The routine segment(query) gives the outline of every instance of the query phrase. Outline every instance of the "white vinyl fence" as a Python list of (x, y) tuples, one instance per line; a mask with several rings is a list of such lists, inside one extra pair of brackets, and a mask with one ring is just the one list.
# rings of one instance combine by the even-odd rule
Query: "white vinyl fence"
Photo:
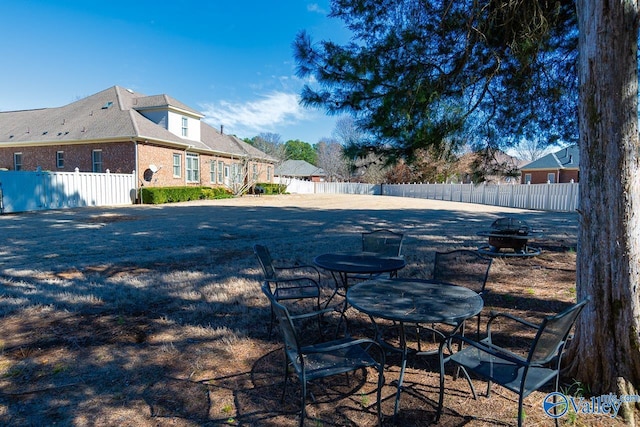
[(77, 172), (38, 172), (16, 171), (0, 171), (0, 212), (5, 213), (90, 206), (107, 206), (132, 204), (136, 199), (136, 179), (134, 174), (91, 173)]
[(478, 184), (382, 184), (315, 182), (288, 179), (281, 182), (287, 185), (287, 192), (291, 193), (308, 194), (329, 193), (338, 194), (363, 194), (421, 198), (491, 205), (525, 209), (555, 211), (575, 211), (579, 205), (579, 184), (575, 183), (549, 184)]

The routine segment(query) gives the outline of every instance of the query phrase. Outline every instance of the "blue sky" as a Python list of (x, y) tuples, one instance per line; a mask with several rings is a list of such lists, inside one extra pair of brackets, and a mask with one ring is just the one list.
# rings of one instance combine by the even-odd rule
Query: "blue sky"
[(327, 39), (343, 42), (349, 37), (340, 20), (328, 19), (329, 0), (248, 0), (244, 1), (186, 0), (175, 2), (108, 0), (1, 0), (0, 11), (3, 20), (0, 53), (3, 64), (0, 74), (0, 111), (4, 111), (61, 106), (116, 85), (148, 95), (167, 94), (203, 113), (207, 122), (217, 129), (223, 124), (226, 132), (245, 138), (268, 132), (280, 134), (283, 140), (298, 139), (314, 144), (321, 138), (331, 136), (335, 126), (335, 117), (327, 117), (322, 110), (306, 109), (297, 104), (303, 81), (295, 76), (295, 62), (292, 55), (292, 43), (299, 30), (306, 29), (316, 41)]

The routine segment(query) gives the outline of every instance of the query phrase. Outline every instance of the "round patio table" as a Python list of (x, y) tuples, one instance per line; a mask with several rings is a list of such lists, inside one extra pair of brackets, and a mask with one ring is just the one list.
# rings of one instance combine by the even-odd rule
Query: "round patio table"
[[(463, 324), (465, 320), (478, 314), (482, 310), (484, 303), (481, 296), (468, 288), (438, 281), (404, 278), (378, 279), (358, 283), (349, 288), (346, 297), (349, 305), (373, 318), (387, 319), (398, 323), (400, 334), (400, 350), (402, 354), (402, 360), (394, 411), (394, 416), (398, 411), (401, 387), (406, 366), (407, 352), (407, 347), (404, 324), (421, 324), (446, 323), (455, 325), (453, 333)], [(377, 325), (374, 321), (378, 337), (382, 342)]]
[(330, 271), (333, 277), (336, 286), (334, 293), (330, 299), (342, 290), (346, 292), (349, 288), (349, 276), (360, 275), (375, 275), (385, 273), (393, 273), (407, 266), (403, 256), (385, 256), (371, 252), (336, 252), (334, 253), (326, 253), (315, 257), (314, 264), (323, 269)]

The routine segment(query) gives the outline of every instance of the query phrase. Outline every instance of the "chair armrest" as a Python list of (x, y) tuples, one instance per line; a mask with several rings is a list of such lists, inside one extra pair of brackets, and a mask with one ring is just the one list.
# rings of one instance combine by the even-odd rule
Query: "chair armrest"
[(293, 315), (290, 314), (290, 317), (292, 320), (305, 319), (317, 316), (324, 314), (333, 312), (337, 312), (340, 313), (340, 311), (339, 311), (334, 308), (325, 308), (325, 309), (314, 311)]
[(514, 321), (528, 327), (535, 329), (539, 329), (539, 325), (537, 325), (521, 318), (512, 315), (507, 313), (498, 313), (491, 311), (487, 326), (488, 331), (492, 322), (499, 317), (503, 317)]
[(264, 280), (267, 282), (276, 284), (281, 283), (292, 283), (305, 281), (310, 282), (314, 285), (312, 286), (319, 288), (319, 285), (317, 281), (312, 278), (308, 277), (292, 277), (290, 278), (280, 278), (276, 279)]
[(321, 279), (321, 275), (319, 270), (314, 266), (313, 265), (301, 264), (302, 265), (282, 266), (274, 266), (274, 269), (278, 271), (286, 271), (307, 270), (307, 273), (311, 271), (311, 270), (315, 273), (313, 274), (318, 276), (317, 282), (318, 281), (319, 283)]
[(538, 330), (539, 326), (521, 318), (512, 315), (507, 313), (497, 313), (492, 311), (488, 320), (486, 328), (486, 335), (489, 342), (493, 341), (492, 340), (492, 326), (495, 319), (501, 318), (505, 318), (515, 322), (526, 327)]
[(476, 341), (461, 335), (456, 334), (448, 337), (441, 342), (439, 350), (440, 357), (443, 357), (443, 351), (445, 346), (450, 350), (452, 341), (460, 341), (483, 352), (508, 361), (521, 366), (529, 365), (526, 359), (506, 349), (494, 345), (486, 341)]
[(337, 340), (327, 345), (314, 345), (302, 347), (301, 350), (304, 354), (325, 353), (331, 353), (343, 349), (356, 346), (361, 346), (365, 343), (367, 348), (375, 347), (384, 357), (384, 351), (381, 346), (377, 341), (367, 338), (361, 338), (359, 339), (349, 339)]

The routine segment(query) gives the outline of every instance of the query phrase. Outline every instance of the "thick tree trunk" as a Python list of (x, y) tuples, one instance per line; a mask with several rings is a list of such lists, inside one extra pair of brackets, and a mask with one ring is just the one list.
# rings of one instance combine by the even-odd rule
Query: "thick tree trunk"
[[(570, 355), (570, 375), (590, 386), (594, 394), (613, 393), (619, 395), (636, 395), (640, 387), (640, 194), (638, 118), (638, 72), (637, 53), (638, 31), (638, 0), (577, 0), (580, 37), (579, 46), (580, 110), (580, 202), (581, 224), (578, 241), (577, 283), (578, 300), (590, 296), (591, 301), (580, 317)], [(634, 424), (634, 406), (628, 404), (620, 410), (629, 423)]]

